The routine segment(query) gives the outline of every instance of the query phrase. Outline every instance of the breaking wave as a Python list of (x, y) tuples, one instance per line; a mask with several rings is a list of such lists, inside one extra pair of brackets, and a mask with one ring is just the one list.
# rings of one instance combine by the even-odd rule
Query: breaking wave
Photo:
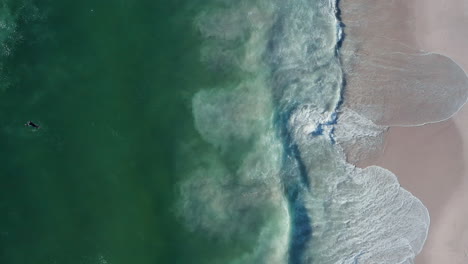
[(415, 255), (419, 253), (426, 237), (429, 220), (427, 211), (420, 201), (399, 186), (397, 179), (391, 172), (379, 167), (360, 169), (348, 163), (343, 149), (357, 144), (374, 144), (373, 138), (377, 138), (385, 130), (352, 110), (342, 107), (343, 74), (338, 46), (342, 33), (336, 15), (337, 10), (335, 2), (326, 0), (246, 1), (226, 1), (218, 0), (208, 7), (196, 18), (195, 25), (205, 40), (200, 57), (215, 74), (229, 72), (234, 77), (218, 87), (205, 88), (194, 95), (192, 103), (195, 126), (202, 139), (210, 147), (202, 148), (190, 145), (184, 155), (190, 164), (186, 180), (180, 182), (178, 212), (190, 230), (203, 232), (218, 239), (247, 241), (252, 246), (241, 255), (231, 259), (227, 263), (411, 263)]

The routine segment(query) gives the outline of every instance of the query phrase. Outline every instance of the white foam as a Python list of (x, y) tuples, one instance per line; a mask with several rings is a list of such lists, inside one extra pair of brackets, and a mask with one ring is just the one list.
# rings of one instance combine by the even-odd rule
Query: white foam
[(375, 124), (370, 120), (359, 114), (351, 109), (343, 107), (339, 115), (337, 123), (334, 132), (336, 141), (344, 150), (348, 162), (352, 164), (356, 164), (360, 161), (367, 160), (380, 152), (384, 145), (384, 135), (388, 128), (384, 126), (380, 126)]
[[(364, 169), (357, 168), (345, 161), (345, 157), (339, 146), (329, 144), (325, 136), (311, 137), (305, 129), (296, 130), (294, 137), (299, 147), (303, 161), (306, 167), (311, 185), (307, 205), (313, 224), (313, 239), (310, 243), (309, 249), (304, 257), (304, 264), (313, 261), (319, 263), (353, 263), (359, 254), (359, 263), (401, 263), (406, 260), (414, 258), (421, 250), (424, 243), (429, 225), (429, 216), (427, 210), (418, 199), (399, 186), (396, 176), (389, 171), (375, 166)], [(308, 119), (302, 122), (309, 123)]]
[[(335, 49), (341, 35), (335, 15), (335, 2), (318, 0), (274, 1), (249, 1), (223, 2), (220, 7), (208, 9), (199, 16), (195, 23), (203, 36), (207, 38), (201, 57), (216, 73), (218, 65), (240, 73), (241, 79), (227, 84), (202, 90), (194, 96), (192, 105), (196, 127), (202, 139), (213, 147), (201, 153), (194, 149), (191, 155), (193, 165), (188, 172), (188, 178), (180, 184), (179, 212), (191, 230), (203, 230), (205, 234), (225, 239), (238, 239), (252, 244), (252, 248), (228, 263), (286, 263), (291, 260), (289, 256), (294, 237), (294, 215), (291, 211), (291, 203), (297, 201), (303, 204), (311, 222), (312, 236), (305, 239), (304, 248), (296, 252), (302, 263), (357, 263), (398, 263), (411, 260), (420, 250), (425, 238), (429, 221), (425, 207), (414, 197), (399, 186), (395, 176), (386, 170), (374, 167), (362, 170), (347, 163), (340, 145), (368, 142), (375, 142), (367, 139), (382, 134), (383, 129), (365, 118), (347, 109), (342, 109), (334, 134), (339, 144), (333, 144), (332, 137), (335, 112), (339, 104), (342, 85), (342, 69)], [(298, 198), (293, 201), (288, 194), (291, 188), (298, 192)], [(308, 184), (300, 180), (301, 175), (307, 178)], [(296, 145), (298, 154), (289, 148)], [(313, 133), (323, 128), (323, 133)], [(359, 151), (364, 153), (365, 145)]]

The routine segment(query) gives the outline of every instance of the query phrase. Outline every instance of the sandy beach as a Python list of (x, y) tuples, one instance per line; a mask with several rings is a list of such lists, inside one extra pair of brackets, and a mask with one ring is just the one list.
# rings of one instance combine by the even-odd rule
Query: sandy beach
[(382, 155), (370, 163), (378, 165), (388, 169), (395, 173), (398, 177), (401, 185), (421, 200), (428, 209), (431, 217), (431, 225), (428, 238), (422, 252), (416, 259), (416, 263), (421, 264), (452, 263), (467, 263), (468, 233), (468, 209), (466, 205), (468, 201), (468, 175), (465, 168), (468, 163), (468, 156), (464, 154), (468, 149), (468, 107), (464, 107), (455, 117), (443, 122), (417, 127), (391, 127), (386, 138), (385, 148)]
[[(397, 175), (402, 186), (411, 192), (423, 202), (428, 209), (431, 217), (431, 225), (426, 243), (421, 253), (416, 259), (417, 264), (436, 264), (444, 263), (457, 264), (468, 263), (468, 206), (468, 174), (467, 170), (468, 158), (468, 129), (468, 106), (465, 105), (460, 111), (451, 118), (442, 122), (416, 127), (391, 127), (386, 137), (383, 153), (374, 160), (368, 160), (366, 164), (375, 164), (391, 170)], [(433, 0), (427, 1), (417, 0), (412, 3), (413, 8), (408, 8), (413, 11), (414, 25), (415, 46), (419, 49), (444, 55), (451, 58), (468, 73), (468, 53), (466, 49), (468, 42), (468, 35), (465, 30), (468, 23), (468, 1), (464, 0), (438, 1)]]
[[(468, 127), (468, 106), (462, 107), (466, 101), (468, 86), (463, 80), (468, 72), (468, 35), (465, 30), (468, 23), (468, 0), (458, 0), (440, 1), (436, 0), (388, 1), (359, 0), (355, 1), (344, 1), (341, 5), (347, 36), (344, 45), (345, 62), (347, 77), (346, 106), (364, 115), (378, 124), (390, 126), (385, 139), (385, 144), (381, 153), (361, 162), (357, 166), (379, 165), (392, 171), (397, 175), (402, 187), (408, 190), (421, 200), (428, 209), (431, 217), (431, 224), (425, 246), (416, 260), (416, 264), (435, 264), (446, 263), (455, 264), (468, 263), (468, 178)], [(424, 62), (423, 57), (432, 59)]]
[(451, 58), (455, 61), (467, 72), (468, 66), (468, 51), (466, 48), (468, 44), (468, 35), (466, 29), (468, 22), (468, 0), (451, 0), (447, 1), (427, 0), (416, 0), (413, 5), (413, 9), (415, 20), (415, 27), (416, 41), (420, 49), (445, 55)]
[(343, 11), (342, 16), (346, 34), (342, 49), (344, 70), (347, 82), (345, 92), (345, 107), (350, 108), (379, 125), (392, 126), (409, 126), (445, 120), (451, 116), (464, 104), (468, 95), (468, 80), (464, 71), (450, 58), (439, 53), (425, 48), (421, 43), (425, 36), (419, 28), (425, 26), (423, 21), (419, 21), (423, 15), (422, 11), (417, 9), (418, 3), (400, 0), (387, 1), (356, 0), (358, 1), (345, 1), (340, 4)]

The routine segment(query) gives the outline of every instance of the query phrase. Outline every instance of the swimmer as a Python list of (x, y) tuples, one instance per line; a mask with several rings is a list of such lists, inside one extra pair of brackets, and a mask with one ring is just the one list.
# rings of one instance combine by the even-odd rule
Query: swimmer
[(27, 126), (32, 127), (36, 129), (39, 129), (40, 127), (40, 126), (31, 121), (29, 121), (24, 125)]

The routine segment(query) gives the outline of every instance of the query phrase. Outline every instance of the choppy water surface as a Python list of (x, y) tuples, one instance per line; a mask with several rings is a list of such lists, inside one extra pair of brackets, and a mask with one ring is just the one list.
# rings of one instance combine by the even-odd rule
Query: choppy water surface
[[(0, 205), (4, 217), (0, 218), (0, 263), (391, 263), (409, 263), (422, 248), (429, 221), (426, 209), (417, 199), (401, 188), (391, 172), (375, 166), (362, 170), (347, 163), (342, 148), (361, 138), (380, 135), (384, 129), (352, 110), (342, 107), (344, 82), (339, 45), (342, 35), (335, 2), (323, 0), (185, 1), (14, 1), (2, 0), (0, 8), (1, 80), (0, 110), (2, 155)], [(42, 128), (36, 131), (22, 126), (28, 119), (40, 123)]]

